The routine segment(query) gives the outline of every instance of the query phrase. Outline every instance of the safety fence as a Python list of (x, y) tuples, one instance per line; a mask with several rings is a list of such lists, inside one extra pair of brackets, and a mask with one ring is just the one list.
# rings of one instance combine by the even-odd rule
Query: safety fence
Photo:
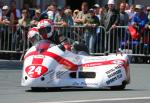
[[(150, 30), (146, 29), (141, 33), (139, 33), (139, 37), (136, 40), (131, 38), (129, 31), (127, 26), (117, 26), (116, 28), (112, 28), (108, 31), (103, 27), (101, 26), (97, 27), (77, 26), (65, 27), (59, 26), (55, 26), (55, 33), (57, 33), (59, 35), (63, 35), (67, 38), (70, 43), (77, 41), (81, 43), (84, 43), (88, 48), (90, 53), (92, 54), (96, 54), (97, 55), (106, 52), (106, 51), (110, 53), (116, 53), (119, 48), (125, 52), (131, 55), (149, 55), (150, 51)], [(27, 40), (27, 34), (28, 30), (30, 27), (10, 26), (0, 26), (0, 54), (1, 52), (14, 53), (18, 53), (18, 52), (22, 53), (27, 49), (31, 47), (31, 43)]]
[(9, 26), (1, 25), (0, 28), (0, 54), (1, 52), (12, 53), (19, 53), (19, 52), (21, 53), (31, 46), (31, 45), (27, 39), (27, 35), (28, 29), (29, 27), (13, 26)]
[[(114, 52), (115, 51), (119, 49), (117, 48), (119, 48), (125, 52), (132, 55), (149, 55), (150, 53), (150, 31), (149, 29), (137, 30), (138, 34), (136, 38), (133, 38), (133, 37), (130, 33), (127, 26), (118, 26), (115, 28), (111, 28), (108, 33), (108, 39), (107, 37), (108, 41), (108, 51)], [(134, 35), (136, 35), (135, 33)]]

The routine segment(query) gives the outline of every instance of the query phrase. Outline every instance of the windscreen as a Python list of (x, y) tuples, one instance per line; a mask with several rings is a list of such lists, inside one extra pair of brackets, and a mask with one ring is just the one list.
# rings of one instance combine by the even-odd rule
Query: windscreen
[(50, 42), (47, 40), (41, 40), (36, 46), (36, 50), (41, 53), (42, 52), (46, 51), (50, 46)]

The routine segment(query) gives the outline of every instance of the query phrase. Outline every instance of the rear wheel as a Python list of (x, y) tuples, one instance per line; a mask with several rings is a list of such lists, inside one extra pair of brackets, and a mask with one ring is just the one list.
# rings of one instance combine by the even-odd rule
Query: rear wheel
[(58, 91), (62, 89), (59, 87), (49, 87), (48, 90), (51, 91)]
[(127, 84), (125, 80), (124, 82), (123, 80), (122, 85), (116, 86), (111, 86), (110, 89), (113, 90), (124, 90), (126, 86), (126, 84)]
[(31, 90), (34, 91), (46, 91), (47, 89), (48, 88), (40, 87), (31, 87)]

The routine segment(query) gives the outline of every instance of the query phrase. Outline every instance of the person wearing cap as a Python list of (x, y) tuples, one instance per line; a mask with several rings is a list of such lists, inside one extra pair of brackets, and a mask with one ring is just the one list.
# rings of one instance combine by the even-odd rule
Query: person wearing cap
[(104, 13), (104, 8), (99, 6), (99, 4), (95, 4), (93, 7), (95, 14), (98, 18), (101, 26), (102, 23), (100, 22), (102, 22)]
[(29, 23), (33, 26), (36, 26), (38, 23), (40, 19), (41, 15), (41, 9), (36, 9), (35, 11), (35, 15), (33, 16), (31, 22)]
[(115, 8), (115, 1), (113, 0), (109, 0), (108, 3), (108, 10), (106, 14), (105, 12), (104, 19), (104, 23), (103, 24), (107, 31), (109, 31), (109, 30), (111, 27), (114, 28), (118, 25), (119, 19), (119, 12), (117, 12), (117, 10)]
[(0, 17), (0, 24), (7, 25), (11, 24), (10, 23), (10, 15), (8, 14), (9, 10), (9, 7), (6, 5), (2, 7), (2, 15)]
[(136, 5), (135, 7), (136, 13), (132, 19), (132, 25), (136, 27), (139, 27), (140, 29), (145, 27), (145, 26), (148, 22), (148, 18), (145, 12), (144, 11), (144, 6), (142, 5)]
[[(103, 20), (104, 18), (103, 22), (104, 20), (103, 24), (106, 29), (107, 33), (112, 27), (112, 29), (116, 28), (117, 24), (118, 26), (119, 20), (119, 10), (118, 12), (115, 8), (115, 1), (113, 0), (108, 0), (108, 4), (107, 2), (108, 6), (108, 10), (105, 14)], [(116, 49), (117, 40), (116, 42), (117, 38), (117, 33), (113, 33), (111, 32), (110, 36), (111, 40), (110, 38), (110, 44), (109, 45), (115, 44), (112, 46), (110, 46), (110, 50), (111, 52), (115, 52), (117, 48)]]
[(144, 6), (142, 5), (136, 5), (135, 7), (136, 13), (133, 18), (131, 24), (135, 29), (136, 30), (138, 34), (136, 38), (134, 39), (139, 40), (139, 41), (141, 44), (145, 41), (142, 40), (145, 40), (146, 37), (145, 32), (146, 32), (145, 28), (146, 28), (148, 23), (148, 19), (147, 15), (144, 11)]
[(94, 4), (93, 8), (95, 13), (95, 15), (99, 15), (99, 11), (100, 7), (99, 4)]
[[(7, 47), (11, 48), (9, 47), (13, 44), (10, 43), (13, 43), (9, 41), (11, 40), (11, 36), (13, 35), (9, 34), (10, 28), (11, 27), (9, 27), (11, 23), (10, 20), (10, 16), (8, 12), (9, 12), (9, 7), (6, 5), (5, 4), (2, 8), (2, 15), (0, 17), (0, 25), (1, 25), (0, 29), (1, 31), (0, 36), (1, 40), (1, 44), (3, 47), (2, 48), (7, 46)], [(6, 42), (7, 41), (8, 41), (10, 42)]]

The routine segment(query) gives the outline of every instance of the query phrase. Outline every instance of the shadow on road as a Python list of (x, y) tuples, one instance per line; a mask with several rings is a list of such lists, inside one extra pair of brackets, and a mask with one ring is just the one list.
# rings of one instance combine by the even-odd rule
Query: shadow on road
[(90, 91), (117, 91), (115, 92), (120, 91), (124, 92), (129, 91), (148, 91), (144, 89), (131, 89), (117, 90), (103, 89), (90, 89), (76, 88), (33, 88), (35, 89), (24, 90), (27, 92), (77, 92)]

